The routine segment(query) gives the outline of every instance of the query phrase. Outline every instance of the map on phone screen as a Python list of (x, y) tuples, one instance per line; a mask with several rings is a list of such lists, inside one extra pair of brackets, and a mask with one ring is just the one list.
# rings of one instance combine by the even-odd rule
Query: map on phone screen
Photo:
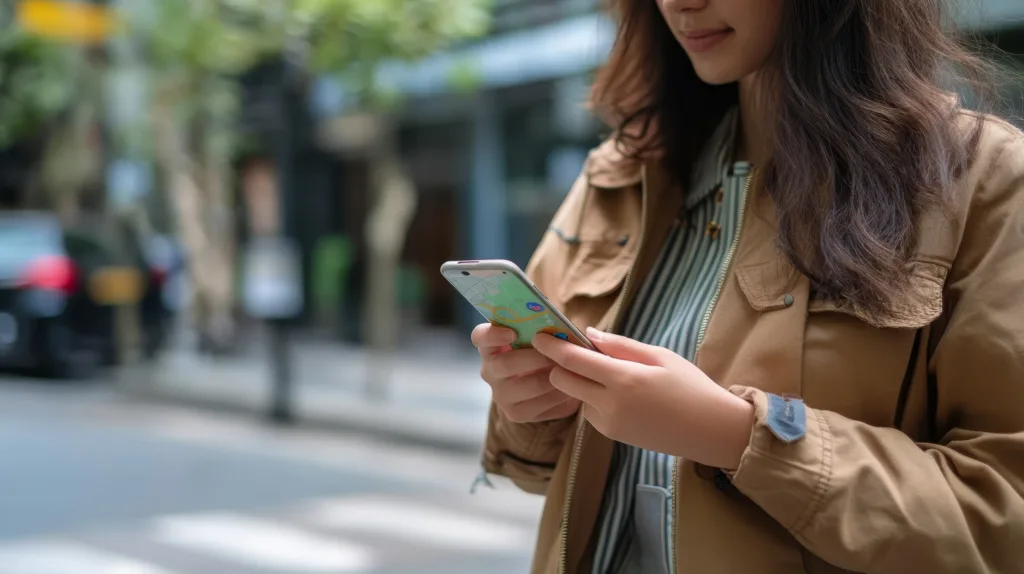
[(493, 324), (510, 328), (517, 332), (518, 338), (513, 347), (520, 348), (529, 347), (535, 333), (545, 333), (582, 346), (579, 340), (564, 323), (549, 310), (544, 302), (538, 299), (531, 289), (513, 274), (496, 271), (475, 271), (471, 276), (457, 275), (449, 276), (449, 280), (484, 317)]

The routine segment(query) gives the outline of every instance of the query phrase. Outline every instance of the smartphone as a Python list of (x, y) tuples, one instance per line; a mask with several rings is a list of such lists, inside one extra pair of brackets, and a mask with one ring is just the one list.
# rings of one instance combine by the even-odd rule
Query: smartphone
[(442, 265), (441, 273), (478, 311), (489, 323), (513, 329), (518, 336), (513, 348), (529, 348), (536, 333), (549, 334), (592, 350), (597, 350), (580, 330), (567, 319), (560, 311), (552, 306), (548, 300), (517, 265), (510, 261), (502, 260), (449, 261)]

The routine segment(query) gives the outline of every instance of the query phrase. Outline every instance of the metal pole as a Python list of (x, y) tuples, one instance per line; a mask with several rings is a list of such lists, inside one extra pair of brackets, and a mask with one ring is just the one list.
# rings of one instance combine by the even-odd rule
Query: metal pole
[[(279, 101), (279, 123), (276, 133), (276, 173), (278, 180), (279, 215), (280, 219), (279, 231), (282, 237), (289, 238), (293, 230), (294, 160), (294, 116), (292, 92), (294, 84), (289, 58), (283, 56), (278, 80), (280, 84)], [(272, 384), (273, 388), (270, 418), (274, 423), (287, 424), (294, 421), (293, 396), (292, 348), (290, 342), (290, 319), (281, 318), (269, 320), (269, 356), (271, 360)]]
[(291, 332), (285, 320), (270, 320), (270, 336), (268, 340), (270, 344), (270, 352), (273, 381), (273, 389), (270, 419), (277, 423), (286, 424), (294, 422), (295, 418), (292, 405), (292, 371), (291, 350), (289, 338)]

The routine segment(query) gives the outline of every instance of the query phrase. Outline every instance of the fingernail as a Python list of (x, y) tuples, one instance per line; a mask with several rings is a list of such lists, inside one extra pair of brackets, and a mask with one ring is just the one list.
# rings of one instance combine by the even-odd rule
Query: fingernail
[(599, 341), (603, 339), (604, 333), (592, 327), (588, 327), (586, 330), (587, 337), (592, 341)]

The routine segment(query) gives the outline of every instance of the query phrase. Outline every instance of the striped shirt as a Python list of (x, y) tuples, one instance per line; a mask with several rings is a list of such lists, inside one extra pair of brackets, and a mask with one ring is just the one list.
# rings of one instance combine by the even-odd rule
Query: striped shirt
[[(695, 167), (692, 186), (684, 204), (686, 210), (670, 233), (654, 267), (642, 285), (636, 301), (627, 314), (622, 333), (642, 342), (667, 348), (692, 361), (696, 350), (702, 322), (717, 293), (719, 280), (727, 263), (728, 253), (737, 233), (749, 165), (744, 162), (731, 162), (731, 153), (738, 123), (738, 112), (734, 109), (728, 113), (701, 155)], [(616, 442), (610, 474), (598, 523), (599, 531), (592, 574), (612, 574), (624, 572), (623, 565), (635, 540), (633, 518), (635, 493), (638, 485), (648, 485), (670, 489), (674, 457)], [(673, 544), (670, 501), (665, 522), (667, 549)], [(664, 572), (672, 572), (670, 550), (665, 557)]]

